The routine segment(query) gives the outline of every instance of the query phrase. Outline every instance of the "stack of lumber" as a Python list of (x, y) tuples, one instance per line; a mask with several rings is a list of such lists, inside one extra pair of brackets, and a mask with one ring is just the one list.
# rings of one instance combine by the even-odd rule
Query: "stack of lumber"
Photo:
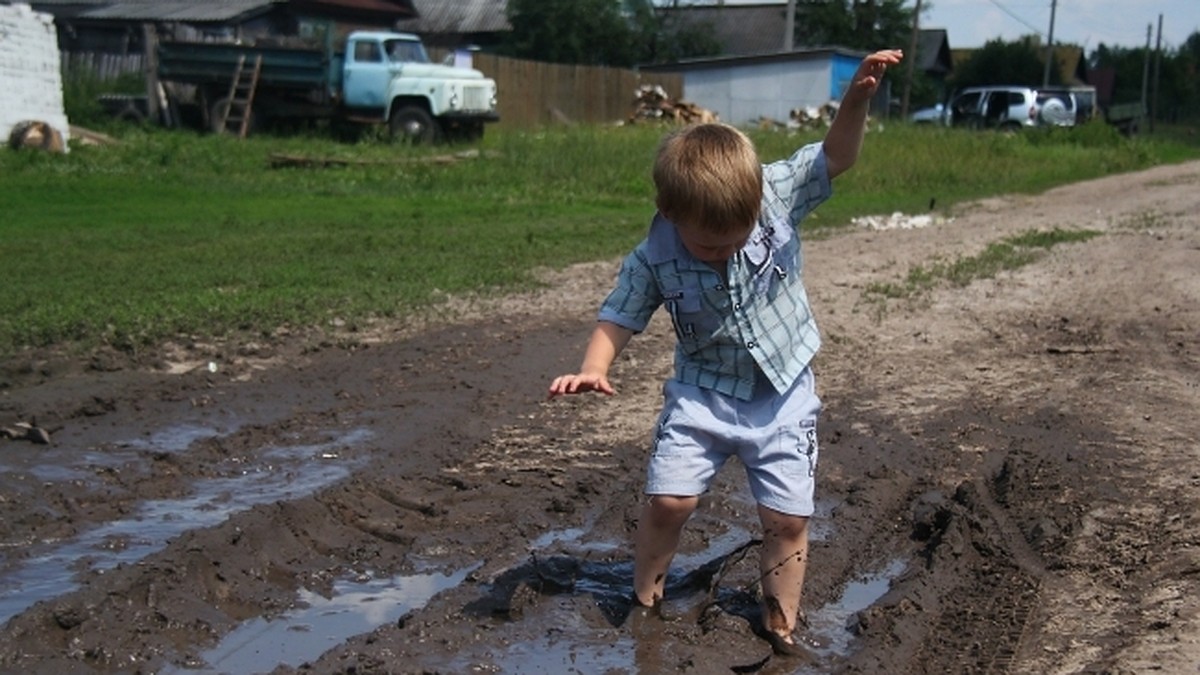
[(679, 124), (708, 123), (718, 121), (718, 115), (694, 103), (672, 100), (660, 85), (645, 84), (638, 87), (634, 97), (634, 110), (628, 119), (629, 123), (656, 121)]

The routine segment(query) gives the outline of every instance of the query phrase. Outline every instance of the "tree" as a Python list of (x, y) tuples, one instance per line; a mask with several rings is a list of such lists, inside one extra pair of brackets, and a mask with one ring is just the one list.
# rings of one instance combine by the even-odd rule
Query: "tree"
[(720, 53), (720, 47), (711, 24), (675, 23), (650, 0), (508, 0), (508, 13), (512, 31), (500, 51), (510, 56), (550, 62), (628, 67), (641, 63), (661, 62)]
[(907, 0), (796, 0), (795, 42), (796, 46), (838, 46), (870, 51), (886, 48), (903, 48), (909, 45), (915, 9), (903, 6)]
[(508, 14), (512, 30), (503, 49), (508, 55), (551, 62), (599, 65), (628, 65), (631, 60), (631, 32), (618, 2), (611, 0), (508, 0)]
[[(1010, 42), (997, 39), (988, 42), (955, 68), (954, 85), (959, 88), (972, 86), (995, 85), (1018, 85), (1036, 87), (1041, 85), (1044, 73), (1044, 65), (1032, 40), (1022, 40)], [(1051, 69), (1051, 83), (1061, 83), (1061, 76), (1056, 69)]]
[[(1178, 50), (1166, 50), (1162, 56), (1158, 92), (1157, 104), (1154, 108), (1158, 119), (1164, 121), (1195, 121), (1200, 115), (1200, 72), (1200, 32), (1193, 32)], [(1114, 84), (1111, 103), (1137, 102), (1142, 99), (1143, 86), (1149, 91), (1152, 87), (1150, 82), (1143, 84), (1147, 52), (1144, 47), (1134, 48), (1110, 47), (1102, 43), (1088, 56), (1089, 67), (1098, 70), (1107, 70), (1112, 73)]]

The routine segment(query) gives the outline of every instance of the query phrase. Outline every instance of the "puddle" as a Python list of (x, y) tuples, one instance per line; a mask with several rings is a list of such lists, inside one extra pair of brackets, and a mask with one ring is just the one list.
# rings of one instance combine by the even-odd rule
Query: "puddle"
[(908, 564), (902, 559), (893, 559), (880, 571), (847, 584), (838, 600), (824, 606), (808, 615), (810, 633), (822, 646), (815, 651), (823, 656), (848, 656), (851, 652), (853, 635), (847, 627), (849, 620), (857, 613), (871, 606), (889, 590), (891, 581), (903, 572)]
[(185, 451), (193, 443), (197, 441), (227, 435), (237, 429), (232, 429), (222, 432), (207, 426), (192, 424), (181, 424), (158, 431), (144, 439), (141, 438), (121, 443), (126, 447), (142, 450), (152, 450), (173, 453)]
[(423, 606), (437, 593), (459, 585), (478, 565), (449, 574), (438, 573), (405, 575), (366, 581), (346, 580), (335, 582), (332, 598), (302, 588), (298, 593), (297, 608), (271, 620), (260, 618), (246, 622), (229, 634), (216, 647), (199, 656), (207, 666), (199, 668), (166, 669), (163, 673), (245, 673), (270, 672), (282, 665), (296, 667), (313, 660), (353, 636), (369, 632), (380, 626), (395, 622), (405, 614)]
[(114, 441), (106, 451), (84, 450), (69, 446), (45, 448), (36, 453), (30, 453), (25, 456), (7, 454), (0, 458), (0, 471), (27, 471), (41, 481), (54, 482), (63, 482), (75, 480), (88, 480), (94, 476), (97, 469), (124, 467), (137, 462), (144, 452), (149, 451), (172, 453), (183, 453), (196, 441), (228, 435), (237, 429), (237, 425), (230, 425), (223, 430), (207, 425), (184, 423), (161, 430), (145, 438)]
[(123, 564), (133, 563), (165, 547), (169, 540), (189, 530), (217, 525), (233, 514), (260, 504), (306, 496), (349, 475), (360, 463), (341, 460), (336, 450), (363, 442), (372, 435), (367, 429), (357, 429), (322, 444), (270, 448), (263, 452), (258, 464), (242, 465), (238, 476), (197, 481), (191, 494), (186, 498), (144, 501), (134, 516), (105, 524), (47, 552), (28, 559), (0, 581), (0, 624), (37, 602), (64, 594), (78, 587), (75, 577), (78, 569), (101, 571)]
[[(549, 622), (559, 628), (540, 637), (507, 643), (503, 654), (491, 653), (484, 659), (495, 672), (657, 672), (671, 664), (643, 662), (654, 655), (654, 650), (639, 650), (637, 643), (619, 630), (599, 636), (594, 626), (573, 626), (580, 616), (558, 613)], [(809, 613), (810, 634), (821, 646), (814, 650), (827, 664), (830, 659), (848, 656), (852, 652), (854, 636), (847, 626), (853, 616), (878, 601), (890, 588), (892, 581), (906, 569), (906, 560), (894, 559), (876, 572), (848, 583), (837, 600)], [(632, 592), (632, 562), (600, 562), (558, 555), (538, 561), (539, 577), (557, 583), (565, 593), (590, 595), (599, 605), (619, 606)], [(688, 595), (695, 597), (694, 588), (684, 588), (683, 579), (703, 565), (708, 565), (731, 553), (751, 539), (754, 533), (741, 528), (732, 528), (709, 540), (706, 550), (676, 557), (668, 581), (667, 597), (686, 604)], [(533, 548), (565, 542), (578, 542), (585, 533), (574, 528), (545, 533), (533, 542)], [(465, 660), (454, 666), (475, 667)], [(819, 672), (802, 668), (795, 673)]]

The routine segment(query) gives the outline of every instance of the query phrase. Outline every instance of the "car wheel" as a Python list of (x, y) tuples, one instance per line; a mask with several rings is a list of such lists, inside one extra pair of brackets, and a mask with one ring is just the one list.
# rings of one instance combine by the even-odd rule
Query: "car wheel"
[(393, 140), (417, 145), (422, 144), (431, 144), (437, 142), (440, 136), (440, 129), (430, 114), (422, 108), (415, 106), (407, 106), (396, 110), (389, 121), (389, 129)]

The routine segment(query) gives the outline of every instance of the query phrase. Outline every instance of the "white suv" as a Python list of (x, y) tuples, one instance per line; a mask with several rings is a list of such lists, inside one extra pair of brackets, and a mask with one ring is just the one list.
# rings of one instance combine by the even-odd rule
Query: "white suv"
[(1075, 122), (1075, 101), (1069, 92), (1059, 91), (1040, 93), (1033, 88), (1017, 86), (983, 86), (963, 89), (952, 98), (945, 112), (945, 123), (951, 126), (965, 126), (973, 128), (993, 128), (1012, 131), (1041, 125), (1070, 126)]

